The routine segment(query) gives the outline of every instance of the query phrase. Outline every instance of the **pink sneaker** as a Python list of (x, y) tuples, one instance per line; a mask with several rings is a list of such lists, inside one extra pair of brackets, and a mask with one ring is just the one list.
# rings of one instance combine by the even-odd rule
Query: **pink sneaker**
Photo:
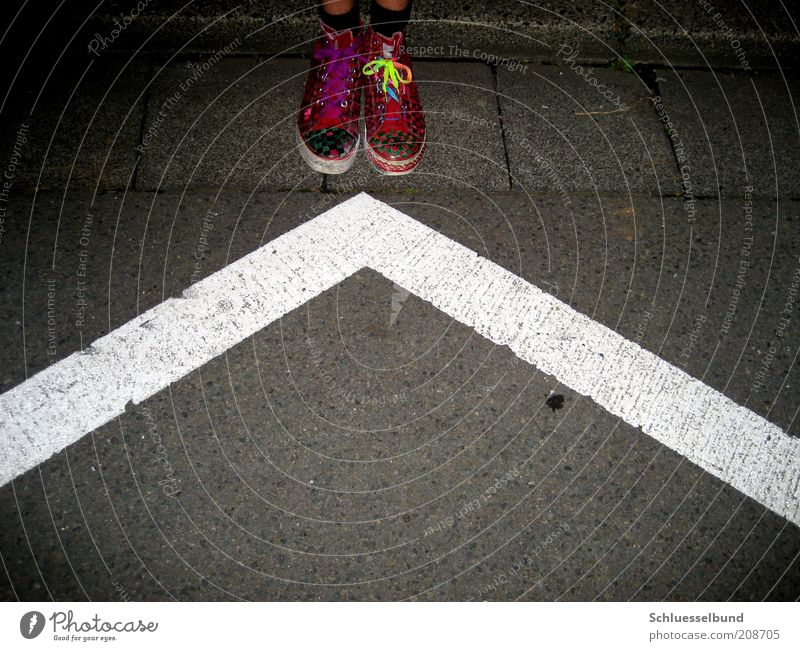
[(365, 151), (369, 160), (379, 172), (389, 175), (399, 175), (411, 173), (421, 162), (426, 143), (425, 119), (416, 83), (413, 79), (412, 62), (405, 48), (405, 37), (403, 32), (396, 32), (390, 39), (368, 27), (362, 52), (367, 61), (363, 68), (365, 99)]
[(350, 169), (354, 163), (360, 141), (359, 126), (362, 58), (359, 53), (362, 46), (361, 29), (336, 32), (320, 21), (322, 33), (312, 52), (312, 61), (298, 118), (297, 131), (298, 146), (303, 159), (313, 170), (327, 174), (341, 174)]

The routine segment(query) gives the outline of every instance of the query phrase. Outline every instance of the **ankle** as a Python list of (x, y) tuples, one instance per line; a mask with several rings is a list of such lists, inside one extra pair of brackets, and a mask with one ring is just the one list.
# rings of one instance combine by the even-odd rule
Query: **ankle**
[(324, 4), (320, 5), (320, 18), (323, 23), (332, 30), (336, 32), (341, 32), (347, 30), (355, 30), (359, 28), (361, 24), (358, 3), (354, 3), (350, 10), (344, 13), (336, 14), (330, 14), (326, 12)]
[(411, 9), (411, 1), (402, 9), (397, 10), (389, 9), (378, 4), (377, 0), (371, 0), (370, 10), (371, 22), (372, 28), (378, 33), (390, 39), (396, 32), (404, 32), (410, 19)]

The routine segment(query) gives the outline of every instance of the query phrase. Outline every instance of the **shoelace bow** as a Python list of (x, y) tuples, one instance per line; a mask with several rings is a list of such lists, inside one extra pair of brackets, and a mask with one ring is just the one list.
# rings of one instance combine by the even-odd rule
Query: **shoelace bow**
[(325, 117), (338, 116), (341, 108), (341, 100), (336, 101), (337, 96), (344, 95), (347, 90), (347, 78), (351, 75), (350, 65), (351, 59), (356, 59), (360, 62), (366, 59), (358, 53), (359, 47), (359, 42), (356, 38), (351, 45), (345, 48), (323, 47), (315, 50), (312, 55), (315, 60), (320, 60), (325, 67), (326, 75), (322, 90), (324, 100), (321, 115)]
[(364, 74), (368, 76), (375, 75), (382, 73), (383, 77), (382, 87), (383, 91), (395, 100), (399, 102), (399, 93), (401, 84), (407, 84), (411, 82), (413, 78), (411, 68), (392, 59), (382, 58), (378, 58), (371, 61), (364, 66), (362, 70)]

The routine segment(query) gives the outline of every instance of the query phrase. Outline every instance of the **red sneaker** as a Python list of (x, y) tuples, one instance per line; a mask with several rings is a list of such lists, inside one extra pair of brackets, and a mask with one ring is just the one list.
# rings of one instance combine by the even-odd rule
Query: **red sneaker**
[(425, 146), (425, 121), (416, 83), (413, 79), (411, 59), (406, 50), (404, 32), (397, 32), (390, 39), (378, 33), (370, 26), (367, 30), (362, 51), (368, 62), (363, 66), (365, 98), (365, 149), (368, 159), (379, 172), (389, 175), (399, 175), (411, 173), (421, 161)]
[(364, 60), (360, 53), (363, 37), (360, 29), (335, 32), (321, 21), (322, 35), (313, 48), (311, 68), (308, 74), (302, 103), (298, 117), (297, 136), (300, 153), (308, 165), (316, 171), (328, 174), (341, 174), (350, 169), (354, 163), (360, 140), (359, 126), (361, 73), (360, 68)]

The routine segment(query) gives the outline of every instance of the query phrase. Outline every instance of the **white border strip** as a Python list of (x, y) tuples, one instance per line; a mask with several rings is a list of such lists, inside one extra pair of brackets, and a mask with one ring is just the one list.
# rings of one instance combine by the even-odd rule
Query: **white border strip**
[(800, 441), (679, 369), (474, 252), (364, 193), (340, 204), (189, 288), (182, 298), (168, 300), (95, 342), (88, 350), (65, 358), (0, 397), (0, 486), (122, 413), (129, 401), (137, 404), (367, 265), (497, 344), (508, 345), (516, 355), (608, 410), (778, 514), (800, 526)]

